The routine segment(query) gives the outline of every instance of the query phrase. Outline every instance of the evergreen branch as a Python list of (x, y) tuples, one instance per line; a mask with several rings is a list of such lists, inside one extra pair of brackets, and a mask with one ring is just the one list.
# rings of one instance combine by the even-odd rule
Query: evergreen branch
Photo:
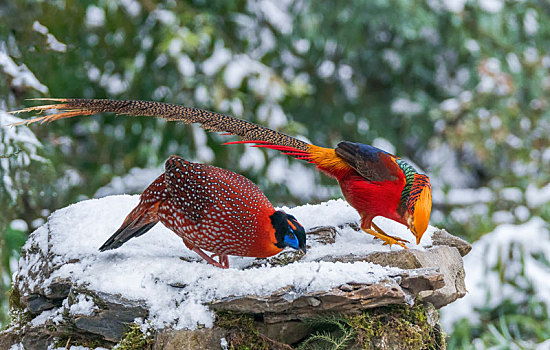
[(18, 148), (13, 152), (8, 154), (0, 155), (0, 158), (4, 159), (9, 158), (15, 157), (16, 156), (23, 151), (21, 150), (23, 149)]

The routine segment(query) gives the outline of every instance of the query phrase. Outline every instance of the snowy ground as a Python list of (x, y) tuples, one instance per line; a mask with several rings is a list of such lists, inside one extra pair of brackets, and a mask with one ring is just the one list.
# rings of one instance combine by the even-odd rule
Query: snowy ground
[[(213, 322), (213, 315), (204, 304), (221, 297), (252, 294), (267, 295), (282, 287), (293, 285), (297, 293), (324, 291), (348, 282), (373, 283), (400, 270), (365, 262), (349, 263), (316, 262), (319, 257), (358, 254), (391, 249), (362, 232), (357, 232), (348, 226), (339, 230), (335, 244), (323, 245), (312, 240), (307, 241), (310, 247), (306, 256), (300, 261), (284, 266), (264, 266), (245, 269), (254, 262), (254, 258), (230, 257), (230, 269), (224, 270), (208, 265), (185, 247), (180, 238), (160, 224), (143, 236), (131, 240), (118, 249), (99, 253), (98, 248), (119, 226), (127, 214), (138, 202), (138, 196), (122, 195), (84, 201), (57, 211), (51, 215), (47, 223), (32, 234), (24, 249), (28, 249), (33, 242), (38, 244), (41, 250), (57, 257), (51, 263), (56, 270), (49, 279), (57, 277), (69, 277), (90, 289), (112, 293), (122, 293), (125, 298), (145, 301), (150, 309), (150, 318), (147, 323), (158, 328), (171, 324), (176, 328), (195, 328), (199, 323), (210, 327)], [(323, 225), (337, 226), (359, 221), (358, 213), (343, 200), (335, 200), (317, 205), (305, 205), (291, 209), (283, 208), (295, 216), (307, 229)], [(378, 219), (378, 223), (383, 229), (412, 241), (415, 237), (403, 226), (388, 220)], [(70, 308), (70, 312), (84, 314), (93, 312), (94, 306), (91, 300), (84, 298)], [(32, 268), (36, 255), (29, 254), (20, 260), (19, 275), (27, 277)], [(60, 319), (64, 307), (44, 312), (33, 320), (33, 325), (42, 323), (47, 319)], [(429, 245), (434, 228), (430, 227), (423, 240), (423, 245)], [(177, 289), (174, 284), (186, 286)], [(192, 261), (184, 261), (179, 257), (187, 258)], [(402, 249), (394, 246), (393, 250)]]

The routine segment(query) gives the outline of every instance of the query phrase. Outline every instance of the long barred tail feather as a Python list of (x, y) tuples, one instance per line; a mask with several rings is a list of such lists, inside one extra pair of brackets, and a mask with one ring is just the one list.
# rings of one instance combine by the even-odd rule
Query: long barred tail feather
[(231, 143), (255, 143), (257, 147), (264, 147), (278, 150), (283, 153), (287, 152), (299, 159), (308, 159), (310, 144), (287, 135), (256, 124), (227, 115), (196, 108), (151, 101), (125, 100), (89, 99), (43, 98), (38, 100), (60, 102), (56, 104), (49, 104), (26, 108), (18, 111), (10, 112), (14, 114), (25, 112), (35, 112), (42, 113), (48, 110), (56, 109), (57, 113), (36, 117), (13, 125), (30, 124), (37, 122), (46, 123), (67, 118), (97, 114), (103, 112), (111, 112), (133, 116), (152, 116), (170, 121), (179, 121), (187, 124), (198, 123), (206, 130), (239, 136), (244, 140)]
[(294, 147), (284, 145), (276, 144), (271, 143), (273, 142), (262, 140), (244, 140), (240, 141), (236, 141), (226, 142), (222, 145), (241, 144), (253, 144), (252, 147), (261, 148), (267, 148), (279, 151), (283, 154), (286, 155), (292, 156), (297, 159), (306, 160), (311, 161), (311, 154), (308, 147), (308, 151), (301, 150)]

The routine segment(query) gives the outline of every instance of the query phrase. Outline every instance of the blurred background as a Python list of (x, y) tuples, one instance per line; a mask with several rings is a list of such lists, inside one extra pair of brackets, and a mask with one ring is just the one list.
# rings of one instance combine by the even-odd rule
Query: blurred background
[(465, 259), (469, 296), (441, 310), (449, 348), (548, 349), (550, 297), (550, 111), (550, 3), (545, 0), (374, 0), (323, 1), (303, 0), (193, 0), (183, 1), (123, 0), (112, 1), (16, 0), (0, 2), (0, 141), (1, 324), (9, 322), (7, 294), (20, 250), (28, 234), (43, 223), (52, 211), (83, 199), (123, 193), (140, 193), (161, 171), (164, 160), (171, 154), (224, 167), (243, 174), (255, 181), (275, 204), (295, 205), (318, 202), (342, 196), (336, 182), (322, 175), (313, 167), (270, 151), (220, 144), (235, 138), (205, 132), (198, 127), (164, 122), (150, 118), (116, 118), (110, 115), (83, 118), (30, 127), (6, 127), (19, 119), (4, 112), (38, 104), (24, 99), (43, 97), (80, 97), (154, 100), (199, 107), (244, 118), (327, 147), (345, 139), (374, 145), (410, 160), (432, 179), (434, 202), (431, 223), (468, 240), (475, 248)]

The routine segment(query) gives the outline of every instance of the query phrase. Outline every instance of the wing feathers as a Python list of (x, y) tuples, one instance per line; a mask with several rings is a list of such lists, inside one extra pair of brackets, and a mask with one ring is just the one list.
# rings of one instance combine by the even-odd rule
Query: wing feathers
[(395, 160), (398, 158), (373, 146), (345, 141), (339, 143), (335, 151), (336, 154), (366, 179), (370, 181), (378, 182), (385, 181), (394, 181), (398, 179), (401, 171)]

